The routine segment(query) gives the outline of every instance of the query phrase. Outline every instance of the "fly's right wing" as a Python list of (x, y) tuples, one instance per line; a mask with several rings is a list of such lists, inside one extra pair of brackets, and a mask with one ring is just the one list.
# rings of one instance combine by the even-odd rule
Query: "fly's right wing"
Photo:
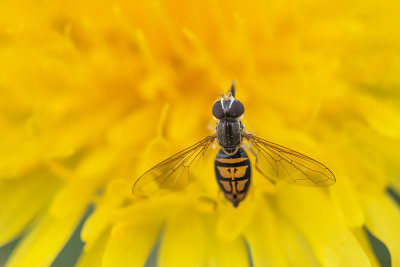
[(336, 181), (334, 174), (323, 164), (305, 155), (280, 145), (273, 143), (250, 134), (242, 134), (252, 145), (256, 153), (256, 166), (264, 176), (277, 178), (288, 182), (294, 184), (306, 186), (326, 186), (333, 185)]
[(177, 191), (182, 189), (190, 183), (192, 179), (189, 169), (194, 163), (202, 157), (211, 143), (216, 139), (216, 135), (207, 137), (195, 144), (179, 152), (156, 165), (138, 178), (134, 184), (132, 190), (133, 194), (138, 195), (148, 195), (160, 191)]

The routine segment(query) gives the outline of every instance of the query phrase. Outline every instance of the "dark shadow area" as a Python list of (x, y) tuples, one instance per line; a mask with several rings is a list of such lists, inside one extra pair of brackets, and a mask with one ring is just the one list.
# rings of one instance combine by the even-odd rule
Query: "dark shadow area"
[(386, 190), (387, 194), (393, 199), (394, 199), (399, 206), (400, 208), (400, 196), (393, 188), (389, 187)]
[(19, 242), (22, 238), (22, 236), (19, 236), (18, 238), (5, 245), (0, 248), (0, 266), (4, 266), (5, 262), (7, 261), (11, 254), (18, 244)]
[(380, 265), (380, 266), (385, 267), (391, 267), (391, 256), (389, 251), (385, 244), (371, 233), (368, 229), (368, 228), (364, 226), (363, 228), (366, 233), (370, 243), (373, 251), (375, 254)]
[(68, 241), (64, 247), (57, 256), (51, 265), (51, 267), (70, 267), (75, 266), (81, 254), (84, 244), (80, 237), (81, 230), (85, 222), (90, 215), (94, 210), (94, 205), (90, 205), (85, 213)]
[(144, 265), (144, 267), (157, 267), (158, 265), (158, 257), (162, 240), (163, 235), (163, 231), (161, 231), (154, 244)]
[(252, 253), (250, 245), (246, 239), (244, 237), (243, 240), (244, 240), (247, 252), (249, 264), (249, 267), (254, 267), (253, 256), (252, 258)]

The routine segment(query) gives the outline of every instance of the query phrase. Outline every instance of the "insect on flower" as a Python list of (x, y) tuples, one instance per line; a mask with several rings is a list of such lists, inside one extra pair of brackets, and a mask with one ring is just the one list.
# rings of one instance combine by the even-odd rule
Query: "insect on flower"
[(247, 141), (250, 145), (250, 151), (256, 156), (255, 168), (268, 179), (274, 183), (271, 176), (294, 184), (308, 186), (328, 186), (334, 184), (336, 180), (334, 174), (323, 164), (305, 155), (290, 149), (265, 140), (246, 132), (243, 124), (240, 119), (244, 113), (244, 106), (240, 101), (235, 99), (235, 85), (234, 82), (226, 95), (222, 94), (221, 100), (215, 101), (212, 111), (214, 117), (218, 120), (214, 134), (183, 150), (161, 162), (146, 172), (137, 179), (132, 189), (133, 194), (148, 194), (161, 189), (167, 191), (180, 190), (191, 182), (189, 168), (195, 161), (201, 158), (212, 143), (216, 140), (220, 147), (215, 160), (215, 173), (218, 184), (225, 197), (236, 207), (245, 198), (250, 186), (252, 171), (252, 165), (243, 145), (243, 141)]

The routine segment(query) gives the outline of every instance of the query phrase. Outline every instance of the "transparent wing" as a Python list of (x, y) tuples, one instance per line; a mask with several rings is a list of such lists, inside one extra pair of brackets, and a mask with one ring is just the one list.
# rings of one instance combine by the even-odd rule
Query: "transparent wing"
[(182, 189), (189, 184), (192, 178), (189, 171), (189, 167), (194, 165), (195, 162), (202, 157), (211, 143), (215, 140), (216, 136), (215, 135), (209, 136), (195, 144), (183, 150), (161, 162), (146, 172), (137, 179), (133, 186), (132, 190), (133, 194), (140, 195), (146, 195), (154, 193), (157, 191), (173, 191)]
[(250, 141), (255, 150), (256, 158), (256, 166), (265, 176), (274, 177), (284, 180), (290, 183), (307, 186), (328, 186), (334, 184), (336, 181), (334, 174), (323, 164), (305, 155), (290, 149), (262, 139), (250, 134), (242, 134), (246, 139)]

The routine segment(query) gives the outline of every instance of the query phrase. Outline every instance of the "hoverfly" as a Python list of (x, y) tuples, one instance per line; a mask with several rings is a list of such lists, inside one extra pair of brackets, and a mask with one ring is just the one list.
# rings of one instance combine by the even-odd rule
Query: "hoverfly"
[(215, 173), (217, 182), (226, 199), (230, 201), (235, 208), (246, 196), (251, 182), (252, 166), (249, 158), (243, 146), (243, 141), (248, 141), (251, 146), (251, 151), (256, 157), (255, 168), (268, 179), (274, 183), (271, 176), (294, 184), (308, 186), (329, 186), (336, 182), (334, 174), (323, 164), (305, 155), (290, 149), (268, 141), (246, 132), (243, 124), (240, 120), (244, 113), (244, 106), (239, 100), (235, 99), (235, 84), (233, 83), (227, 94), (222, 94), (222, 98), (213, 104), (212, 114), (218, 121), (213, 135), (207, 137), (161, 162), (140, 176), (134, 184), (132, 190), (133, 194), (148, 194), (158, 190), (180, 190), (192, 181), (188, 170), (192, 163), (202, 157), (211, 144), (216, 140), (220, 148), (215, 160)]

